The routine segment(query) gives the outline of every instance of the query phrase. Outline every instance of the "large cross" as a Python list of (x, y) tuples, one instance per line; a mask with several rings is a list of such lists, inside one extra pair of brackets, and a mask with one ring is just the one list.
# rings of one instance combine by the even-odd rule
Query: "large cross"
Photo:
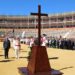
[(48, 16), (48, 14), (41, 13), (41, 7), (42, 6), (38, 5), (38, 13), (31, 13), (31, 15), (37, 15), (38, 17), (38, 44), (40, 47), (41, 43), (41, 16)]
[[(37, 46), (33, 46), (31, 55), (30, 59), (28, 63), (28, 65), (25, 69), (25, 67), (21, 67), (18, 69), (22, 72), (19, 72), (24, 75), (62, 75), (62, 73), (57, 71), (58, 70), (51, 69), (51, 67), (49, 63), (48, 58), (47, 51), (45, 46), (39, 46), (41, 45), (40, 41), (41, 35), (41, 16), (47, 16), (47, 14), (41, 14), (41, 8), (39, 4), (38, 9), (38, 13), (31, 13), (31, 15), (38, 15), (38, 31), (39, 45)], [(41, 60), (42, 58), (42, 62)], [(42, 67), (41, 68), (41, 66), (42, 66)]]

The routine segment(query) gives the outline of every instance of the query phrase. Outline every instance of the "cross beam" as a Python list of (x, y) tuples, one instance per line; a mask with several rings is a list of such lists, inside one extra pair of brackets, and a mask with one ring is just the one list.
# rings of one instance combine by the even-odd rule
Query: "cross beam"
[(48, 16), (48, 14), (41, 13), (41, 7), (42, 6), (38, 5), (38, 13), (31, 13), (31, 15), (37, 15), (38, 17), (38, 45), (41, 46), (41, 16)]

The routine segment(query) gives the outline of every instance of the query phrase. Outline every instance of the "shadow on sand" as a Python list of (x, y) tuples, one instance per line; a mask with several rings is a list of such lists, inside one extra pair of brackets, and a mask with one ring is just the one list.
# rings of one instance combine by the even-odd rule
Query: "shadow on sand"
[(24, 58), (28, 59), (28, 57), (21, 57), (19, 58)]
[(28, 52), (26, 51), (20, 51), (23, 52)]
[(0, 62), (10, 62), (14, 60), (5, 59), (7, 60), (1, 60)]
[(54, 59), (58, 59), (58, 57), (52, 57), (48, 58), (49, 60)]
[(75, 68), (72, 66), (68, 67), (65, 67), (58, 70), (63, 70), (71, 68)]
[(0, 55), (0, 56), (4, 56), (5, 55)]

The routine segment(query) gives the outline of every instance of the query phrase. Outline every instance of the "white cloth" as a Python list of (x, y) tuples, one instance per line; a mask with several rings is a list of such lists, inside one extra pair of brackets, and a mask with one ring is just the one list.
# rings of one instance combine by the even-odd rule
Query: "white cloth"
[(18, 58), (19, 58), (19, 54), (20, 48), (20, 41), (19, 40), (15, 40), (13, 41), (13, 45), (15, 52), (15, 57)]
[(43, 36), (42, 41), (42, 46), (47, 46), (45, 45), (49, 42), (48, 41), (45, 36), (44, 38)]
[(28, 46), (32, 47), (34, 43), (34, 40), (32, 39), (30, 39), (30, 45)]

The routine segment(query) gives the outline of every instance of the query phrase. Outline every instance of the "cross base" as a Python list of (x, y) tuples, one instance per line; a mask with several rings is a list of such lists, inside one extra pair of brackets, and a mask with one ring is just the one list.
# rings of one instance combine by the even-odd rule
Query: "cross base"
[(32, 49), (31, 53), (32, 52), (29, 60), (28, 65), (27, 67), (22, 67), (18, 68), (20, 73), (22, 74), (20, 75), (62, 75), (62, 73), (57, 70), (52, 69), (49, 63), (47, 52), (46, 47), (44, 46), (33, 46)]
[(55, 70), (53, 69), (48, 72), (38, 72), (34, 74), (28, 74), (30, 73), (27, 68), (28, 67), (19, 67), (21, 68), (17, 68), (19, 69), (19, 73), (22, 75), (62, 75), (64, 73), (62, 73), (57, 70)]

